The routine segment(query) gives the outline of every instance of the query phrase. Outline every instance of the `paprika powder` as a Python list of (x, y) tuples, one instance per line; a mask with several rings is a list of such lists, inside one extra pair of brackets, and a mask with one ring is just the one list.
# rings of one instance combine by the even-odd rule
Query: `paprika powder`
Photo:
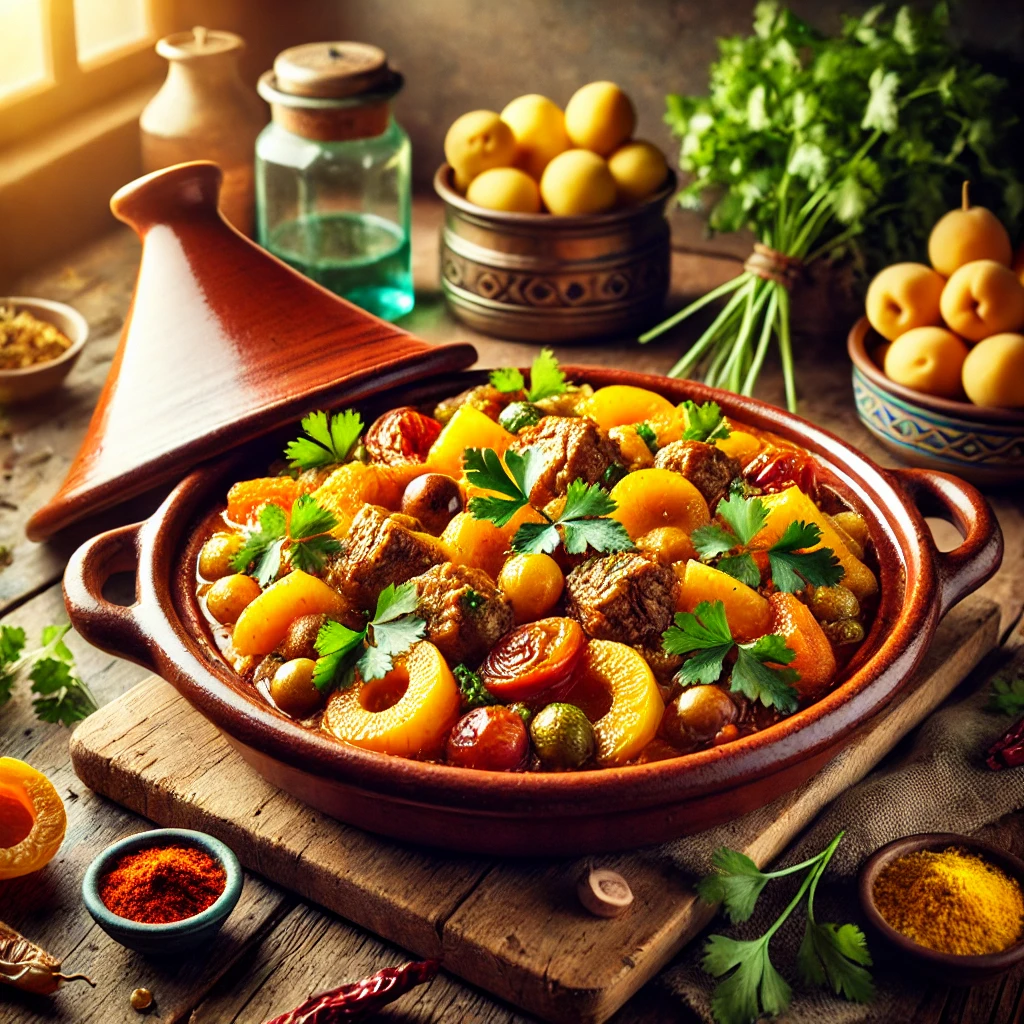
[(139, 923), (169, 923), (195, 916), (210, 907), (225, 890), (227, 878), (225, 869), (218, 861), (202, 850), (191, 846), (174, 845), (163, 847), (152, 847), (128, 854), (119, 860), (100, 882), (99, 895), (104, 905), (114, 914)]

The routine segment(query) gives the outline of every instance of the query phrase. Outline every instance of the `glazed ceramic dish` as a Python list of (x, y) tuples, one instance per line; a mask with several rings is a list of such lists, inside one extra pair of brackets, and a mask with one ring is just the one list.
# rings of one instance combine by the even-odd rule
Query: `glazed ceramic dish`
[[(236, 402), (250, 395), (242, 438), (221, 433), (223, 458), (192, 469), (187, 447), (174, 465), (186, 476), (148, 521), (103, 533), (76, 551), (65, 573), (65, 599), (75, 628), (93, 645), (139, 662), (167, 678), (192, 705), (218, 727), (253, 769), (284, 790), (340, 820), (393, 837), (452, 849), (510, 855), (561, 855), (636, 847), (707, 828), (763, 805), (809, 778), (906, 684), (926, 651), (942, 614), (997, 570), (1003, 542), (992, 512), (976, 491), (956, 478), (932, 471), (883, 471), (844, 441), (778, 408), (690, 382), (590, 367), (563, 367), (572, 381), (593, 385), (630, 384), (656, 391), (672, 402), (717, 400), (727, 418), (801, 446), (817, 461), (820, 479), (866, 518), (879, 572), (880, 595), (870, 632), (834, 689), (816, 703), (758, 732), (717, 747), (661, 761), (576, 772), (498, 773), (391, 756), (323, 736), (280, 713), (226, 663), (212, 638), (196, 592), (195, 537), (232, 482), (261, 474), (294, 431), (295, 388), (273, 426), (289, 433), (244, 443), (255, 420), (266, 424), (287, 387), (275, 377), (264, 386), (253, 364), (234, 365), (252, 336), (254, 313), (274, 294), (277, 349), (317, 331), (302, 312), (328, 295), (217, 220), (209, 164), (175, 168), (135, 187), (128, 218), (144, 238), (140, 281), (106, 396), (131, 389), (132, 345), (147, 341), (153, 291), (142, 284), (160, 279), (162, 259), (191, 275), (191, 285), (177, 289), (187, 317), (216, 371), (239, 373), (221, 384)], [(368, 370), (329, 401), (321, 390), (308, 397), (306, 408), (356, 406), (367, 421), (398, 405), (428, 405), (487, 379), (484, 373), (449, 373), (412, 384), (389, 372), (396, 347), (410, 367), (418, 345), (424, 379), (466, 355), (461, 349), (430, 349), (406, 335), (382, 338), (372, 319), (335, 300), (372, 346), (369, 352), (347, 333), (350, 355)], [(956, 523), (965, 541), (953, 551), (938, 553), (922, 516), (935, 514)], [(103, 598), (104, 582), (120, 570), (136, 572), (136, 602), (125, 608)], [(119, 436), (104, 434), (103, 399), (87, 443), (105, 445), (104, 458), (114, 464)], [(88, 489), (79, 489), (70, 507), (65, 496), (50, 512), (64, 517), (93, 500)], [(257, 294), (234, 271), (242, 261), (262, 283)], [(136, 486), (129, 450), (118, 468)], [(375, 388), (368, 369), (374, 359), (380, 368)], [(108, 476), (94, 476), (96, 487), (108, 488)], [(88, 449), (78, 457), (87, 465), (96, 462)], [(169, 460), (153, 463), (167, 473)]]
[(852, 362), (854, 396), (860, 420), (879, 441), (898, 458), (909, 464), (953, 473), (979, 485), (1006, 485), (1024, 480), (1024, 411), (981, 407), (969, 403), (929, 396), (898, 384), (887, 378), (872, 356), (873, 351), (885, 341), (871, 329), (865, 316), (856, 323), (849, 335), (848, 348)]

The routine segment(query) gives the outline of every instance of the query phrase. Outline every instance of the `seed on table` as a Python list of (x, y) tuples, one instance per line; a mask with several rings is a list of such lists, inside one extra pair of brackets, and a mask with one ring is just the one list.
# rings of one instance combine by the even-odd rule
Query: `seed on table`
[(131, 993), (130, 1000), (130, 1004), (132, 1008), (141, 1013), (149, 1009), (153, 1004), (154, 999), (152, 993), (147, 988), (137, 988)]
[(608, 869), (593, 869), (583, 876), (578, 883), (577, 891), (580, 901), (586, 909), (596, 916), (612, 918), (622, 915), (633, 902), (633, 895), (627, 882), (621, 875)]

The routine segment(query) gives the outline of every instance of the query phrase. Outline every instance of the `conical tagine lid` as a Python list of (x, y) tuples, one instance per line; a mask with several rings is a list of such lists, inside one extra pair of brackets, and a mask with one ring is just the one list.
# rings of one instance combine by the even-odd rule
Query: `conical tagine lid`
[(141, 263), (133, 299), (114, 360), (84, 441), (59, 492), (28, 521), (28, 537), (40, 541), (71, 523), (184, 475), (202, 461), (295, 420), (311, 409), (359, 399), (396, 385), (465, 368), (476, 360), (476, 351), (468, 343), (434, 347), (344, 301), (289, 268), (228, 225), (216, 211), (222, 172), (213, 162), (192, 162), (157, 171), (122, 188), (110, 202), (116, 216), (133, 227), (143, 240)]

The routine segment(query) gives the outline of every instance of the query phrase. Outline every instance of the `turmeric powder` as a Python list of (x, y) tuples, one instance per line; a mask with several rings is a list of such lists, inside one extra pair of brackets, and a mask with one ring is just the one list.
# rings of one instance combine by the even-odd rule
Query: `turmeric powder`
[(1003, 951), (1019, 940), (1024, 929), (1024, 897), (1019, 882), (979, 856), (957, 848), (949, 848), (940, 852), (921, 850), (897, 858), (880, 872), (874, 884), (873, 893), (877, 909), (885, 921), (897, 931), (919, 944), (940, 952), (971, 956)]

